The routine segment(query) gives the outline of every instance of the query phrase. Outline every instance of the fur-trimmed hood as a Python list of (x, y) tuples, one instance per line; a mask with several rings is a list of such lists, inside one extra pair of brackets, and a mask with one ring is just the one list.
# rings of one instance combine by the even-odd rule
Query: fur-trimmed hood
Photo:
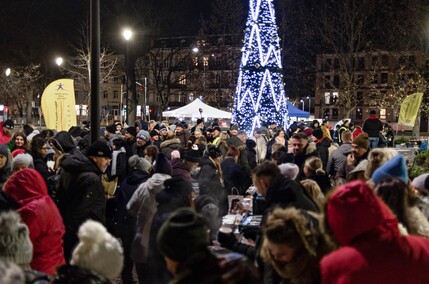
[[(170, 139), (165, 141), (160, 144), (160, 148), (164, 148), (171, 147), (173, 145), (175, 146), (171, 148), (173, 148), (177, 149), (181, 142), (179, 138), (173, 138), (175, 139)], [(177, 145), (174, 144), (179, 144)]]

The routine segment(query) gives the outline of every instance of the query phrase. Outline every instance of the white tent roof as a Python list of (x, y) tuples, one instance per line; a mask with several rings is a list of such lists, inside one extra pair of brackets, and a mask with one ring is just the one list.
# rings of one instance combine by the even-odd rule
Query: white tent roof
[[(192, 102), (187, 105), (177, 109), (169, 111), (165, 111), (161, 114), (165, 117), (185, 117), (200, 118), (201, 116), (204, 118), (231, 118), (232, 114), (229, 112), (223, 111), (210, 106), (204, 103), (198, 98)], [(199, 109), (201, 108), (203, 110), (200, 115)]]

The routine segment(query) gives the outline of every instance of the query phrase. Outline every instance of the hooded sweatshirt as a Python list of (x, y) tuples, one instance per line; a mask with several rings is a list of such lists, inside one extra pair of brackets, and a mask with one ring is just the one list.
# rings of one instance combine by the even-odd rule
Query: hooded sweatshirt
[(64, 225), (60, 214), (57, 207), (48, 195), (47, 187), (41, 175), (34, 169), (27, 168), (16, 172), (12, 175), (4, 186), (4, 189), (7, 194), (20, 204), (20, 208), (17, 211), (21, 216), (23, 222), (28, 226), (30, 233), (30, 238), (33, 244), (33, 258), (30, 264), (32, 269), (53, 275), (57, 268), (61, 265), (65, 263), (62, 244), (63, 244), (62, 238), (65, 231)]
[(344, 185), (337, 189), (329, 199), (326, 209), (326, 215), (327, 225), (331, 230), (334, 237), (339, 243), (341, 248), (324, 257), (321, 262), (321, 271), (322, 283), (427, 283), (428, 277), (427, 268), (429, 264), (429, 240), (420, 237), (400, 235), (397, 219), (389, 209), (363, 181), (356, 181)]

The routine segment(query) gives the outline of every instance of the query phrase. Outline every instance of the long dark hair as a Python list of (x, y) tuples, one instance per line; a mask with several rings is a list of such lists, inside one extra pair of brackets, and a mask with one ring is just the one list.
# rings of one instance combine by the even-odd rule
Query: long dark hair
[(383, 180), (376, 185), (375, 191), (379, 197), (386, 203), (396, 216), (399, 222), (403, 224), (410, 234), (417, 234), (410, 225), (410, 220), (406, 209), (409, 207), (414, 206), (416, 202), (416, 196), (412, 192), (406, 183), (399, 179), (394, 177), (390, 177)]
[(43, 159), (42, 151), (41, 150), (44, 145), (46, 145), (46, 140), (41, 137), (33, 137), (33, 138), (30, 144), (30, 150), (33, 156), (33, 158), (38, 158)]

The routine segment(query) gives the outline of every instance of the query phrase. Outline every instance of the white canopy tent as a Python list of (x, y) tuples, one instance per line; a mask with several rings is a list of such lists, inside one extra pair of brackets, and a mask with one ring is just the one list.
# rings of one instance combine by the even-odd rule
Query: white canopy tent
[[(192, 119), (196, 119), (201, 117), (206, 118), (223, 118), (230, 119), (233, 115), (229, 112), (223, 111), (210, 106), (204, 103), (198, 98), (192, 102), (187, 105), (180, 108), (169, 111), (162, 112), (163, 117), (191, 117)], [(203, 111), (200, 113), (200, 109)]]

